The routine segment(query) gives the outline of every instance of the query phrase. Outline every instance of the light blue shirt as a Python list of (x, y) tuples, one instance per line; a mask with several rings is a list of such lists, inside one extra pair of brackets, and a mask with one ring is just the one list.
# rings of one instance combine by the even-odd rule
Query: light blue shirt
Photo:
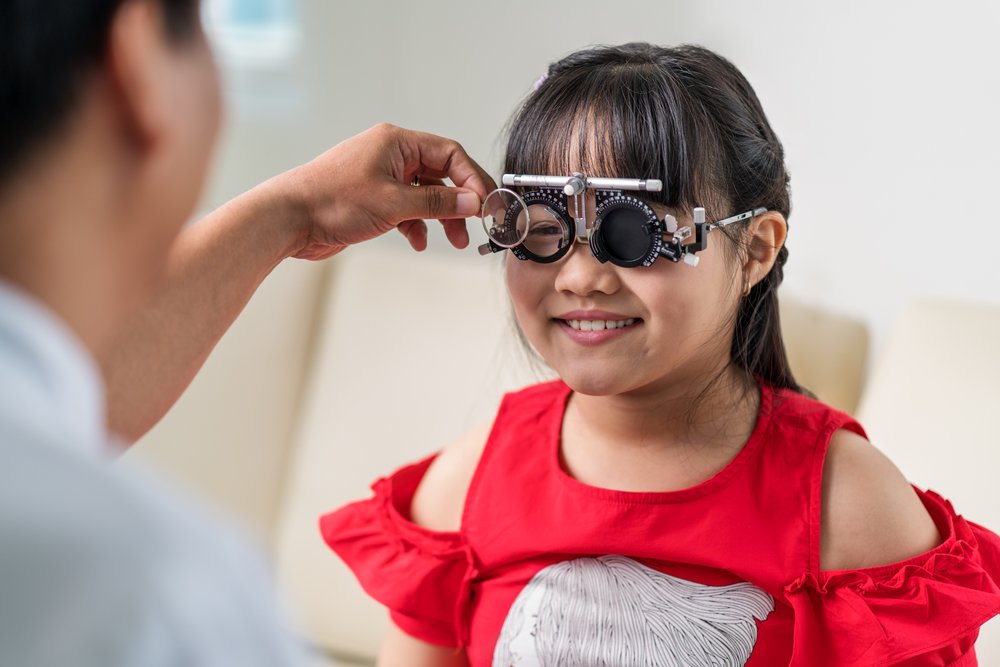
[(283, 626), (269, 579), (257, 555), (230, 529), (144, 471), (111, 464), (113, 453), (105, 428), (104, 388), (94, 361), (73, 333), (45, 307), (0, 281), (0, 665), (7, 667), (260, 666), (305, 665), (305, 650)]

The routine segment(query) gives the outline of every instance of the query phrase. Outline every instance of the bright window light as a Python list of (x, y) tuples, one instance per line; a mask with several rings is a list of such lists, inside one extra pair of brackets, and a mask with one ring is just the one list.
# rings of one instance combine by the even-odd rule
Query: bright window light
[(224, 66), (239, 69), (280, 69), (289, 65), (298, 54), (302, 38), (299, 5), (298, 0), (206, 0), (203, 4), (203, 17), (206, 29), (214, 44), (218, 55)]

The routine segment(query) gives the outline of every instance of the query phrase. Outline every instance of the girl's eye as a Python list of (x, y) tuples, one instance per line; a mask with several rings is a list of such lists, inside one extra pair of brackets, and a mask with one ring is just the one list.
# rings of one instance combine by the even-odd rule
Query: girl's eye
[(556, 235), (562, 235), (562, 229), (560, 225), (553, 221), (540, 221), (533, 225), (529, 231), (529, 235), (537, 236)]

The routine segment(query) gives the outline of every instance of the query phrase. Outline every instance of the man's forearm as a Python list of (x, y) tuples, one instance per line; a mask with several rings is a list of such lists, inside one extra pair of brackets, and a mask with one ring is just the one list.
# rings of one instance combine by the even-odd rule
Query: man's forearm
[[(182, 233), (171, 253), (163, 280), (155, 294), (102, 360), (108, 388), (109, 429), (131, 443), (150, 429), (179, 398), (220, 338), (231, 325), (265, 277), (287, 256), (314, 260), (328, 258), (348, 246), (371, 239), (398, 226), (416, 250), (426, 246), (425, 217), (442, 219), (447, 238), (458, 248), (469, 243), (464, 219), (479, 212), (482, 199), (496, 184), (453, 140), (381, 124), (338, 144), (310, 162), (275, 177), (225, 205)], [(414, 178), (423, 175), (427, 186), (413, 188)], [(450, 179), (455, 187), (445, 186), (443, 179)]]
[(265, 277), (284, 259), (299, 249), (303, 241), (294, 217), (298, 212), (274, 179), (234, 199), (182, 232), (171, 252), (164, 276), (144, 310), (133, 320), (116, 346), (102, 360), (107, 383), (108, 429), (131, 444), (158, 422), (185, 390), (216, 344), (240, 313)]

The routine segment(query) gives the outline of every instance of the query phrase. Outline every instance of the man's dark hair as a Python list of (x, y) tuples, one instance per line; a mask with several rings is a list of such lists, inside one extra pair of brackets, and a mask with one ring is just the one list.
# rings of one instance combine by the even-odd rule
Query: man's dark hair
[[(109, 28), (117, 10), (127, 0), (1, 0), (0, 5), (0, 187), (6, 182), (31, 151), (60, 129), (77, 102), (84, 82), (105, 55)], [(163, 11), (169, 38), (180, 40), (191, 34), (198, 25), (198, 0), (157, 0)]]

